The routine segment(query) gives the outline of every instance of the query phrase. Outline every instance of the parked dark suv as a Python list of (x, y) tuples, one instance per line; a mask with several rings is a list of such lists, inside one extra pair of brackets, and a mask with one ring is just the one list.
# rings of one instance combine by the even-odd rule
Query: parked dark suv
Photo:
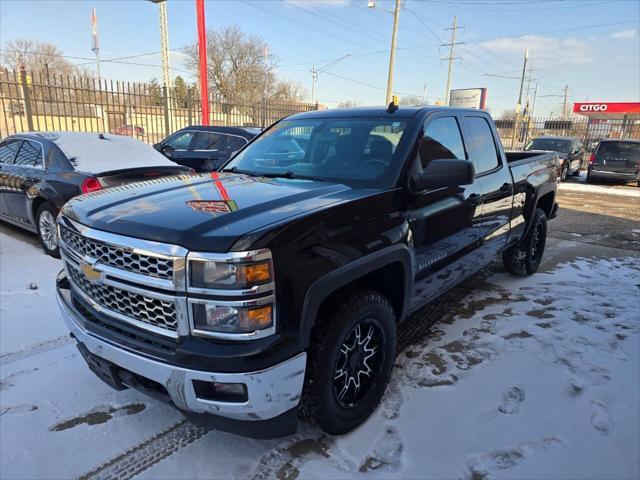
[(561, 162), (560, 169), (560, 180), (565, 181), (569, 175), (578, 176), (583, 165), (583, 159), (585, 151), (582, 141), (578, 138), (574, 137), (554, 136), (544, 136), (533, 139), (525, 148), (525, 150), (538, 150), (553, 151), (558, 153)]
[(595, 179), (623, 181), (627, 182), (634, 181), (639, 188), (640, 186), (640, 140), (611, 140), (604, 140), (600, 142), (591, 157), (588, 169), (587, 177), (587, 181), (591, 182)]
[(249, 141), (259, 133), (262, 129), (251, 127), (226, 127), (204, 126), (190, 126), (176, 132), (154, 146), (159, 151), (172, 161), (191, 168), (199, 172), (214, 171), (231, 158), (232, 154), (244, 147)]

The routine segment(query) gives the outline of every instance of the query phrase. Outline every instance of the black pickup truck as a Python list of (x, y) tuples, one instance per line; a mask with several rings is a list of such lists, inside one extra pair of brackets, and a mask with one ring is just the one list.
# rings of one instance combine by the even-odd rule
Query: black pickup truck
[(484, 111), (443, 108), (387, 108), (315, 111), (285, 118), (260, 134), (217, 173), (155, 179), (79, 196), (65, 205), (58, 219), (64, 270), (57, 279), (58, 302), (63, 316), (91, 370), (116, 389), (132, 387), (166, 399), (191, 418), (212, 423), (215, 427), (255, 436), (277, 436), (295, 431), (297, 412), (328, 433), (343, 434), (361, 424), (376, 408), (388, 383), (394, 362), (398, 326), (405, 318), (499, 256), (512, 274), (527, 275), (536, 272), (545, 248), (547, 221), (557, 213), (556, 192), (559, 163), (557, 153), (519, 152), (505, 154), (492, 119)]

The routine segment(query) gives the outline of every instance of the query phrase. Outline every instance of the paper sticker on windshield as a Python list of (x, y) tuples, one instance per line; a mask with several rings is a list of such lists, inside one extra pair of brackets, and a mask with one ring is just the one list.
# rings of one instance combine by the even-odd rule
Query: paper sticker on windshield
[(193, 209), (205, 213), (213, 214), (224, 213), (228, 213), (239, 210), (238, 209), (236, 202), (232, 200), (225, 201), (221, 200), (193, 200), (185, 202)]

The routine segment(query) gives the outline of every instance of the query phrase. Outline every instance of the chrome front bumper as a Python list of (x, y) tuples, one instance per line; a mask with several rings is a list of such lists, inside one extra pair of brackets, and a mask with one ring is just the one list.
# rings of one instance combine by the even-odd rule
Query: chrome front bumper
[[(181, 410), (199, 413), (207, 413), (235, 420), (254, 421), (271, 419), (287, 412), (298, 405), (303, 386), (306, 363), (306, 353), (301, 353), (277, 365), (260, 371), (243, 373), (220, 373), (187, 369), (167, 364), (127, 351), (92, 334), (82, 327), (79, 320), (82, 316), (70, 303), (66, 295), (58, 289), (57, 300), (63, 320), (78, 341), (83, 344), (90, 353), (108, 361), (123, 369), (156, 382), (164, 386), (174, 404)], [(193, 385), (193, 380), (224, 383), (241, 383), (246, 385), (248, 400), (242, 403), (205, 400), (197, 397)]]

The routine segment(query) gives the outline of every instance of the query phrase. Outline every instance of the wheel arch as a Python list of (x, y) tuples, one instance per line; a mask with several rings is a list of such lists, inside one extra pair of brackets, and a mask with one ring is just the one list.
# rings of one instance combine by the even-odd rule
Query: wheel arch
[(342, 292), (347, 293), (351, 287), (358, 285), (377, 290), (386, 296), (392, 305), (398, 321), (402, 320), (408, 313), (412, 284), (413, 260), (408, 246), (404, 244), (398, 244), (380, 250), (341, 267), (316, 280), (309, 288), (304, 299), (301, 316), (300, 339), (301, 348), (305, 349), (309, 346), (312, 330), (316, 324), (322, 307), (326, 301)]

